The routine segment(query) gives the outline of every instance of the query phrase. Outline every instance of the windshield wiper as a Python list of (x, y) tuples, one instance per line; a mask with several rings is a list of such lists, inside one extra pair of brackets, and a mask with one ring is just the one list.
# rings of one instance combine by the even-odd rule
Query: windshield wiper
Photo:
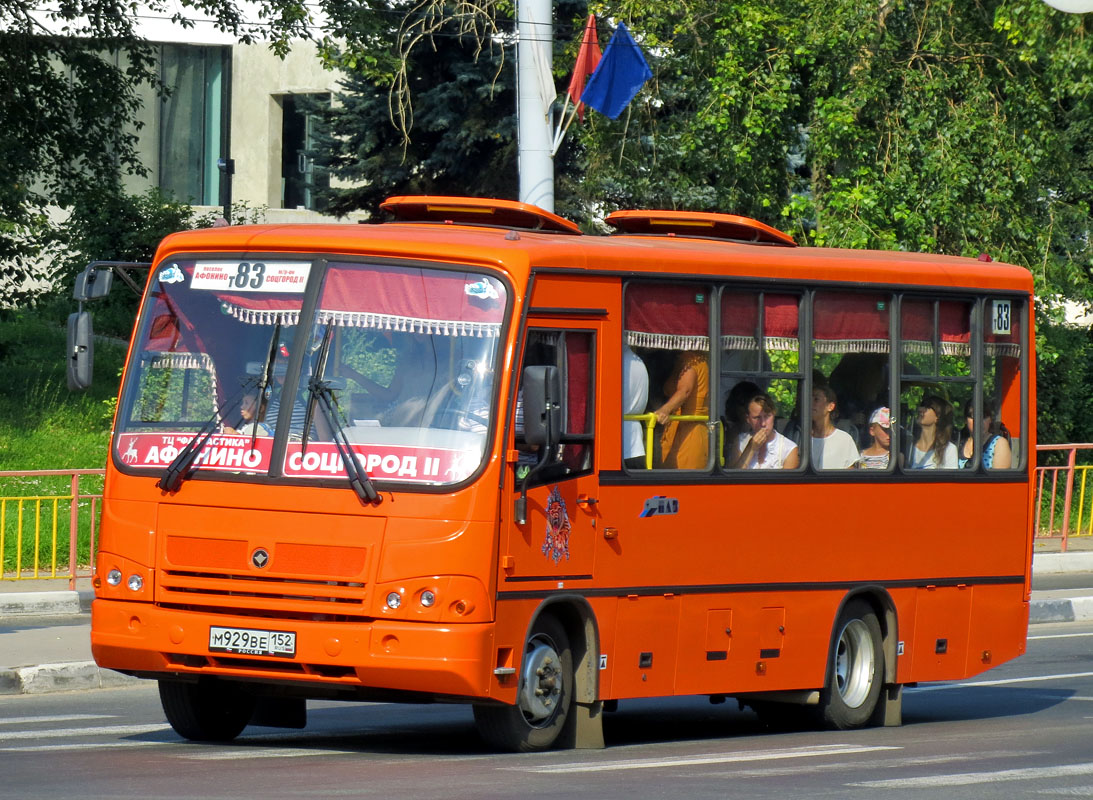
[(156, 485), (167, 492), (175, 492), (189, 476), (190, 468), (217, 428), (221, 419), (221, 412), (240, 400), (246, 390), (254, 385), (254, 379), (246, 379), (238, 391), (218, 406), (209, 419), (167, 467)]
[(254, 451), (258, 430), (259, 420), (269, 387), (272, 381), (275, 367), (275, 360), (278, 350), (279, 340), (282, 324), (279, 317), (272, 334), (265, 364), (262, 373), (262, 377), (258, 385), (258, 392), (255, 403), (250, 449)]
[(301, 450), (305, 453), (316, 405), (322, 410), (324, 417), (331, 429), (334, 443), (344, 466), (350, 486), (361, 501), (377, 505), (382, 502), (382, 498), (374, 487), (366, 471), (355, 456), (344, 427), (338, 417), (336, 403), (330, 383), (317, 376), (324, 375), (333, 329), (328, 327), (324, 336), (313, 374), (308, 380), (309, 398), (305, 416)]

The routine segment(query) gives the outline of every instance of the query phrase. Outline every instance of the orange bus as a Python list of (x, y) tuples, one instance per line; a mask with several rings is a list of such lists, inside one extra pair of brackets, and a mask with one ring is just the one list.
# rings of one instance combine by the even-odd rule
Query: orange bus
[(498, 748), (603, 747), (602, 714), (621, 699), (676, 695), (732, 696), (761, 715), (811, 714), (831, 728), (900, 724), (903, 685), (966, 678), (1025, 652), (1032, 543), (1033, 366), (1032, 281), (1027, 270), (990, 261), (907, 253), (807, 248), (760, 222), (725, 214), (625, 210), (608, 216), (614, 235), (585, 235), (571, 222), (523, 203), (449, 197), (397, 197), (384, 204), (392, 221), (369, 225), (244, 226), (177, 233), (162, 241), (150, 271), (120, 391), (105, 486), (92, 618), (92, 650), (99, 665), (158, 681), (165, 715), (182, 737), (228, 741), (250, 724), (303, 727), (308, 699), (471, 702), (481, 735)]

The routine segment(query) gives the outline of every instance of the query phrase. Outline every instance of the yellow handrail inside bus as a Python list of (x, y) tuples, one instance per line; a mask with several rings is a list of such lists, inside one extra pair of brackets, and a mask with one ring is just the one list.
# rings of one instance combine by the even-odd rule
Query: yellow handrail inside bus
[[(657, 423), (655, 414), (651, 413), (643, 414), (627, 414), (623, 416), (624, 421), (636, 421), (642, 423), (644, 429), (645, 449), (645, 469), (652, 469), (653, 445), (654, 430)], [(669, 421), (690, 422), (704, 422), (709, 423), (710, 419), (708, 415), (669, 415)], [(720, 465), (724, 466), (724, 429), (721, 421), (717, 419), (719, 460)]]

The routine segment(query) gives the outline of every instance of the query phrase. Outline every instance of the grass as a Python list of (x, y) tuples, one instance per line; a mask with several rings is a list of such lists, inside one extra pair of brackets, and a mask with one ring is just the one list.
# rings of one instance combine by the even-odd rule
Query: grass
[[(100, 340), (96, 342), (94, 383), (87, 392), (69, 392), (65, 372), (65, 306), (54, 305), (38, 310), (0, 312), (0, 438), (0, 471), (26, 471), (56, 469), (101, 469), (106, 463), (114, 402), (125, 349), (123, 344)], [(17, 565), (25, 569), (37, 563), (48, 575), (54, 565), (67, 570), (69, 555), (68, 530), (70, 507), (68, 500), (53, 501), (50, 497), (67, 497), (71, 492), (68, 477), (32, 476), (0, 479), (0, 554), (4, 577), (12, 577)], [(91, 502), (86, 500), (80, 502), (79, 561), (87, 563), (90, 550)], [(81, 477), (80, 494), (101, 493), (101, 477)], [(53, 540), (54, 514), (57, 518), (58, 542)]]

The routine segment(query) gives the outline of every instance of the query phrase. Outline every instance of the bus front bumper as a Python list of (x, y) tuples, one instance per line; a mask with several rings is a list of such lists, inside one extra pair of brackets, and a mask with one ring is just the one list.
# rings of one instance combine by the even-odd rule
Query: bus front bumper
[[(365, 688), (451, 697), (483, 698), (489, 695), (493, 640), (491, 624), (432, 624), (383, 620), (364, 622), (332, 622), (228, 615), (160, 608), (150, 604), (96, 598), (92, 605), (92, 653), (99, 666), (146, 677), (190, 675), (214, 675), (261, 682), (295, 681), (330, 687)], [(275, 656), (220, 652), (209, 649), (213, 627), (258, 632), (270, 631), (294, 633), (294, 653)]]

